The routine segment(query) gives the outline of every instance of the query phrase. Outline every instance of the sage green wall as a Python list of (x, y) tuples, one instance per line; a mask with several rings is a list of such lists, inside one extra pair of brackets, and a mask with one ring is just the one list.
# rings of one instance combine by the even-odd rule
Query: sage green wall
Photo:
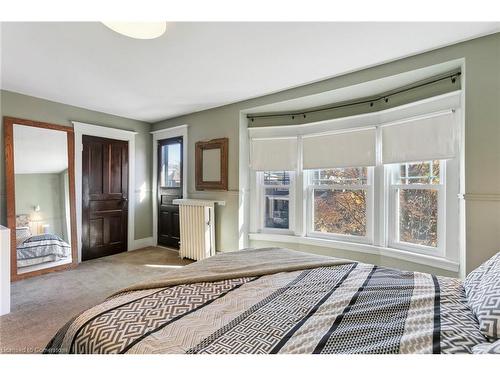
[[(288, 100), (354, 85), (461, 58), (465, 59), (464, 75), (465, 79), (465, 189), (470, 198), (466, 200), (466, 267), (468, 272), (500, 249), (500, 69), (500, 33), (491, 35), (446, 47), (414, 56), (285, 91), (225, 106), (178, 117), (153, 124), (153, 131), (184, 124), (189, 124), (188, 190), (194, 193), (194, 145), (195, 141), (223, 137), (229, 137), (229, 192), (212, 194), (208, 192), (196, 194), (209, 198), (225, 199), (230, 203), (219, 211), (219, 234), (217, 240), (218, 250), (225, 251), (238, 249), (238, 185), (239, 131), (240, 111), (267, 104)], [(333, 248), (330, 253), (334, 256), (337, 252)]]
[(34, 210), (34, 206), (40, 205), (40, 212), (38, 213), (43, 224), (50, 224), (50, 232), (56, 234), (66, 240), (64, 233), (63, 226), (65, 222), (65, 211), (61, 201), (61, 197), (64, 193), (61, 188), (61, 177), (59, 173), (36, 173), (32, 174), (15, 174), (16, 196), (16, 214), (24, 214), (31, 215)]
[(65, 220), (62, 224), (63, 237), (69, 244), (70, 240), (70, 234), (71, 228), (69, 191), (69, 178), (68, 169), (66, 169), (59, 173), (60, 189), (61, 194), (59, 195), (61, 208), (63, 210), (64, 220)]
[[(135, 239), (147, 238), (152, 236), (151, 169), (152, 159), (151, 149), (152, 145), (152, 137), (150, 133), (150, 124), (143, 122), (63, 104), (12, 92), (1, 90), (1, 115), (52, 123), (72, 127), (72, 121), (87, 123), (138, 132), (135, 139), (136, 170), (135, 203)], [(0, 201), (1, 223), (6, 226), (4, 153), (0, 152)], [(139, 197), (139, 189), (144, 182), (146, 187), (146, 197), (141, 201)], [(2, 149), (3, 151), (3, 122), (0, 127)]]

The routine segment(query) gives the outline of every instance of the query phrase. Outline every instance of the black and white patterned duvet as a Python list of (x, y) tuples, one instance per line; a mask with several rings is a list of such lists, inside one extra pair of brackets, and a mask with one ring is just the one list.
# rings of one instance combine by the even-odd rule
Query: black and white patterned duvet
[(339, 265), (206, 282), (202, 282), (126, 292), (115, 296), (76, 317), (60, 330), (47, 347), (47, 353), (182, 353), (193, 354), (266, 353), (312, 353), (323, 354), (346, 353), (471, 353), (473, 346), (487, 342), (478, 329), (478, 323), (465, 301), (464, 289), (460, 280), (415, 272), (408, 272), (360, 263), (350, 263)]
[(17, 253), (17, 267), (23, 267), (50, 261), (54, 261), (66, 258), (71, 254), (71, 246), (58, 236), (50, 234), (31, 236), (16, 247)]

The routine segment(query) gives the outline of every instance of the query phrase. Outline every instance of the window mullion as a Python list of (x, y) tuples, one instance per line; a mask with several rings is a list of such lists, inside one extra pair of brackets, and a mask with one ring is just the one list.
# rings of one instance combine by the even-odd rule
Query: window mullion
[(372, 201), (373, 212), (372, 216), (373, 220), (373, 241), (374, 245), (383, 246), (387, 246), (387, 239), (386, 235), (387, 231), (387, 213), (389, 212), (387, 209), (386, 175), (385, 167), (382, 163), (382, 131), (381, 127), (377, 127), (376, 134), (376, 164), (373, 170), (373, 203)]
[(297, 142), (297, 164), (293, 187), (292, 191), (294, 199), (293, 200), (293, 205), (294, 225), (293, 230), (296, 236), (305, 236), (306, 231), (305, 227), (306, 221), (305, 215), (307, 207), (306, 207), (304, 199), (305, 198), (304, 194), (305, 178), (307, 177), (303, 169), (303, 149), (302, 136), (299, 135)]
[(373, 168), (373, 204), (372, 202), (373, 212), (372, 216), (373, 220), (373, 241), (376, 246), (386, 246), (385, 229), (386, 213), (387, 211), (385, 207), (386, 203), (385, 194), (384, 169), (384, 165), (378, 165)]

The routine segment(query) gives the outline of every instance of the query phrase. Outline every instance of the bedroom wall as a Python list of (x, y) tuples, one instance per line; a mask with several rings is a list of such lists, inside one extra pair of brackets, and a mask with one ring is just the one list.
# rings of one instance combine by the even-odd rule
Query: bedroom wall
[[(227, 206), (218, 210), (218, 227), (217, 244), (218, 250), (225, 251), (238, 249), (238, 194), (239, 133), (240, 111), (258, 106), (306, 96), (353, 85), (461, 58), (465, 59), (465, 147), (466, 233), (466, 268), (468, 272), (500, 250), (500, 172), (500, 81), (500, 33), (491, 35), (457, 44), (322, 81), (273, 94), (167, 120), (153, 124), (153, 131), (184, 124), (189, 125), (188, 164), (189, 174), (187, 178), (189, 195), (196, 197), (223, 199), (228, 202)], [(229, 137), (229, 192), (205, 193), (194, 191), (194, 142), (211, 138)], [(403, 268), (412, 266), (396, 260), (393, 265)], [(327, 252), (331, 255), (337, 255), (341, 253), (333, 248)], [(361, 257), (359, 254), (352, 252), (351, 258)], [(265, 246), (265, 243), (252, 243), (253, 246)]]
[(55, 234), (61, 237), (67, 241), (64, 232), (65, 213), (64, 206), (61, 205), (61, 196), (64, 196), (61, 186), (61, 179), (59, 173), (35, 173), (31, 174), (15, 174), (16, 194), (16, 213), (31, 215), (34, 210), (34, 206), (40, 205), (40, 212), (38, 213), (43, 224), (50, 224), (50, 232)]
[(64, 193), (59, 195), (61, 207), (64, 212), (64, 221), (62, 225), (62, 231), (64, 236), (63, 238), (67, 239), (67, 242), (70, 242), (71, 223), (70, 218), (70, 211), (69, 188), (69, 177), (68, 170), (66, 169), (59, 173), (59, 180), (60, 190)]
[[(72, 127), (71, 120), (86, 123), (139, 132), (136, 136), (136, 160), (135, 213), (135, 240), (152, 237), (151, 169), (152, 157), (151, 150), (152, 140), (150, 132), (150, 124), (143, 122), (63, 104), (8, 91), (0, 90), (1, 115), (52, 123)], [(0, 155), (0, 221), (2, 225), (6, 225), (4, 156), (3, 150), (3, 123), (0, 123), (0, 140), (2, 148)], [(144, 183), (146, 187), (145, 196), (142, 200), (139, 198), (140, 188)]]

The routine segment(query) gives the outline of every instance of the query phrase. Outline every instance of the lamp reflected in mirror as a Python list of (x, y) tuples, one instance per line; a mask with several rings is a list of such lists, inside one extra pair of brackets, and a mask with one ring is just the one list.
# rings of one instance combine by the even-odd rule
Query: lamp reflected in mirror
[(40, 204), (39, 206), (38, 204), (34, 206), (33, 211), (30, 216), (30, 220), (31, 232), (36, 235), (40, 234), (42, 233), (41, 228), (43, 221), (42, 215), (40, 211)]

